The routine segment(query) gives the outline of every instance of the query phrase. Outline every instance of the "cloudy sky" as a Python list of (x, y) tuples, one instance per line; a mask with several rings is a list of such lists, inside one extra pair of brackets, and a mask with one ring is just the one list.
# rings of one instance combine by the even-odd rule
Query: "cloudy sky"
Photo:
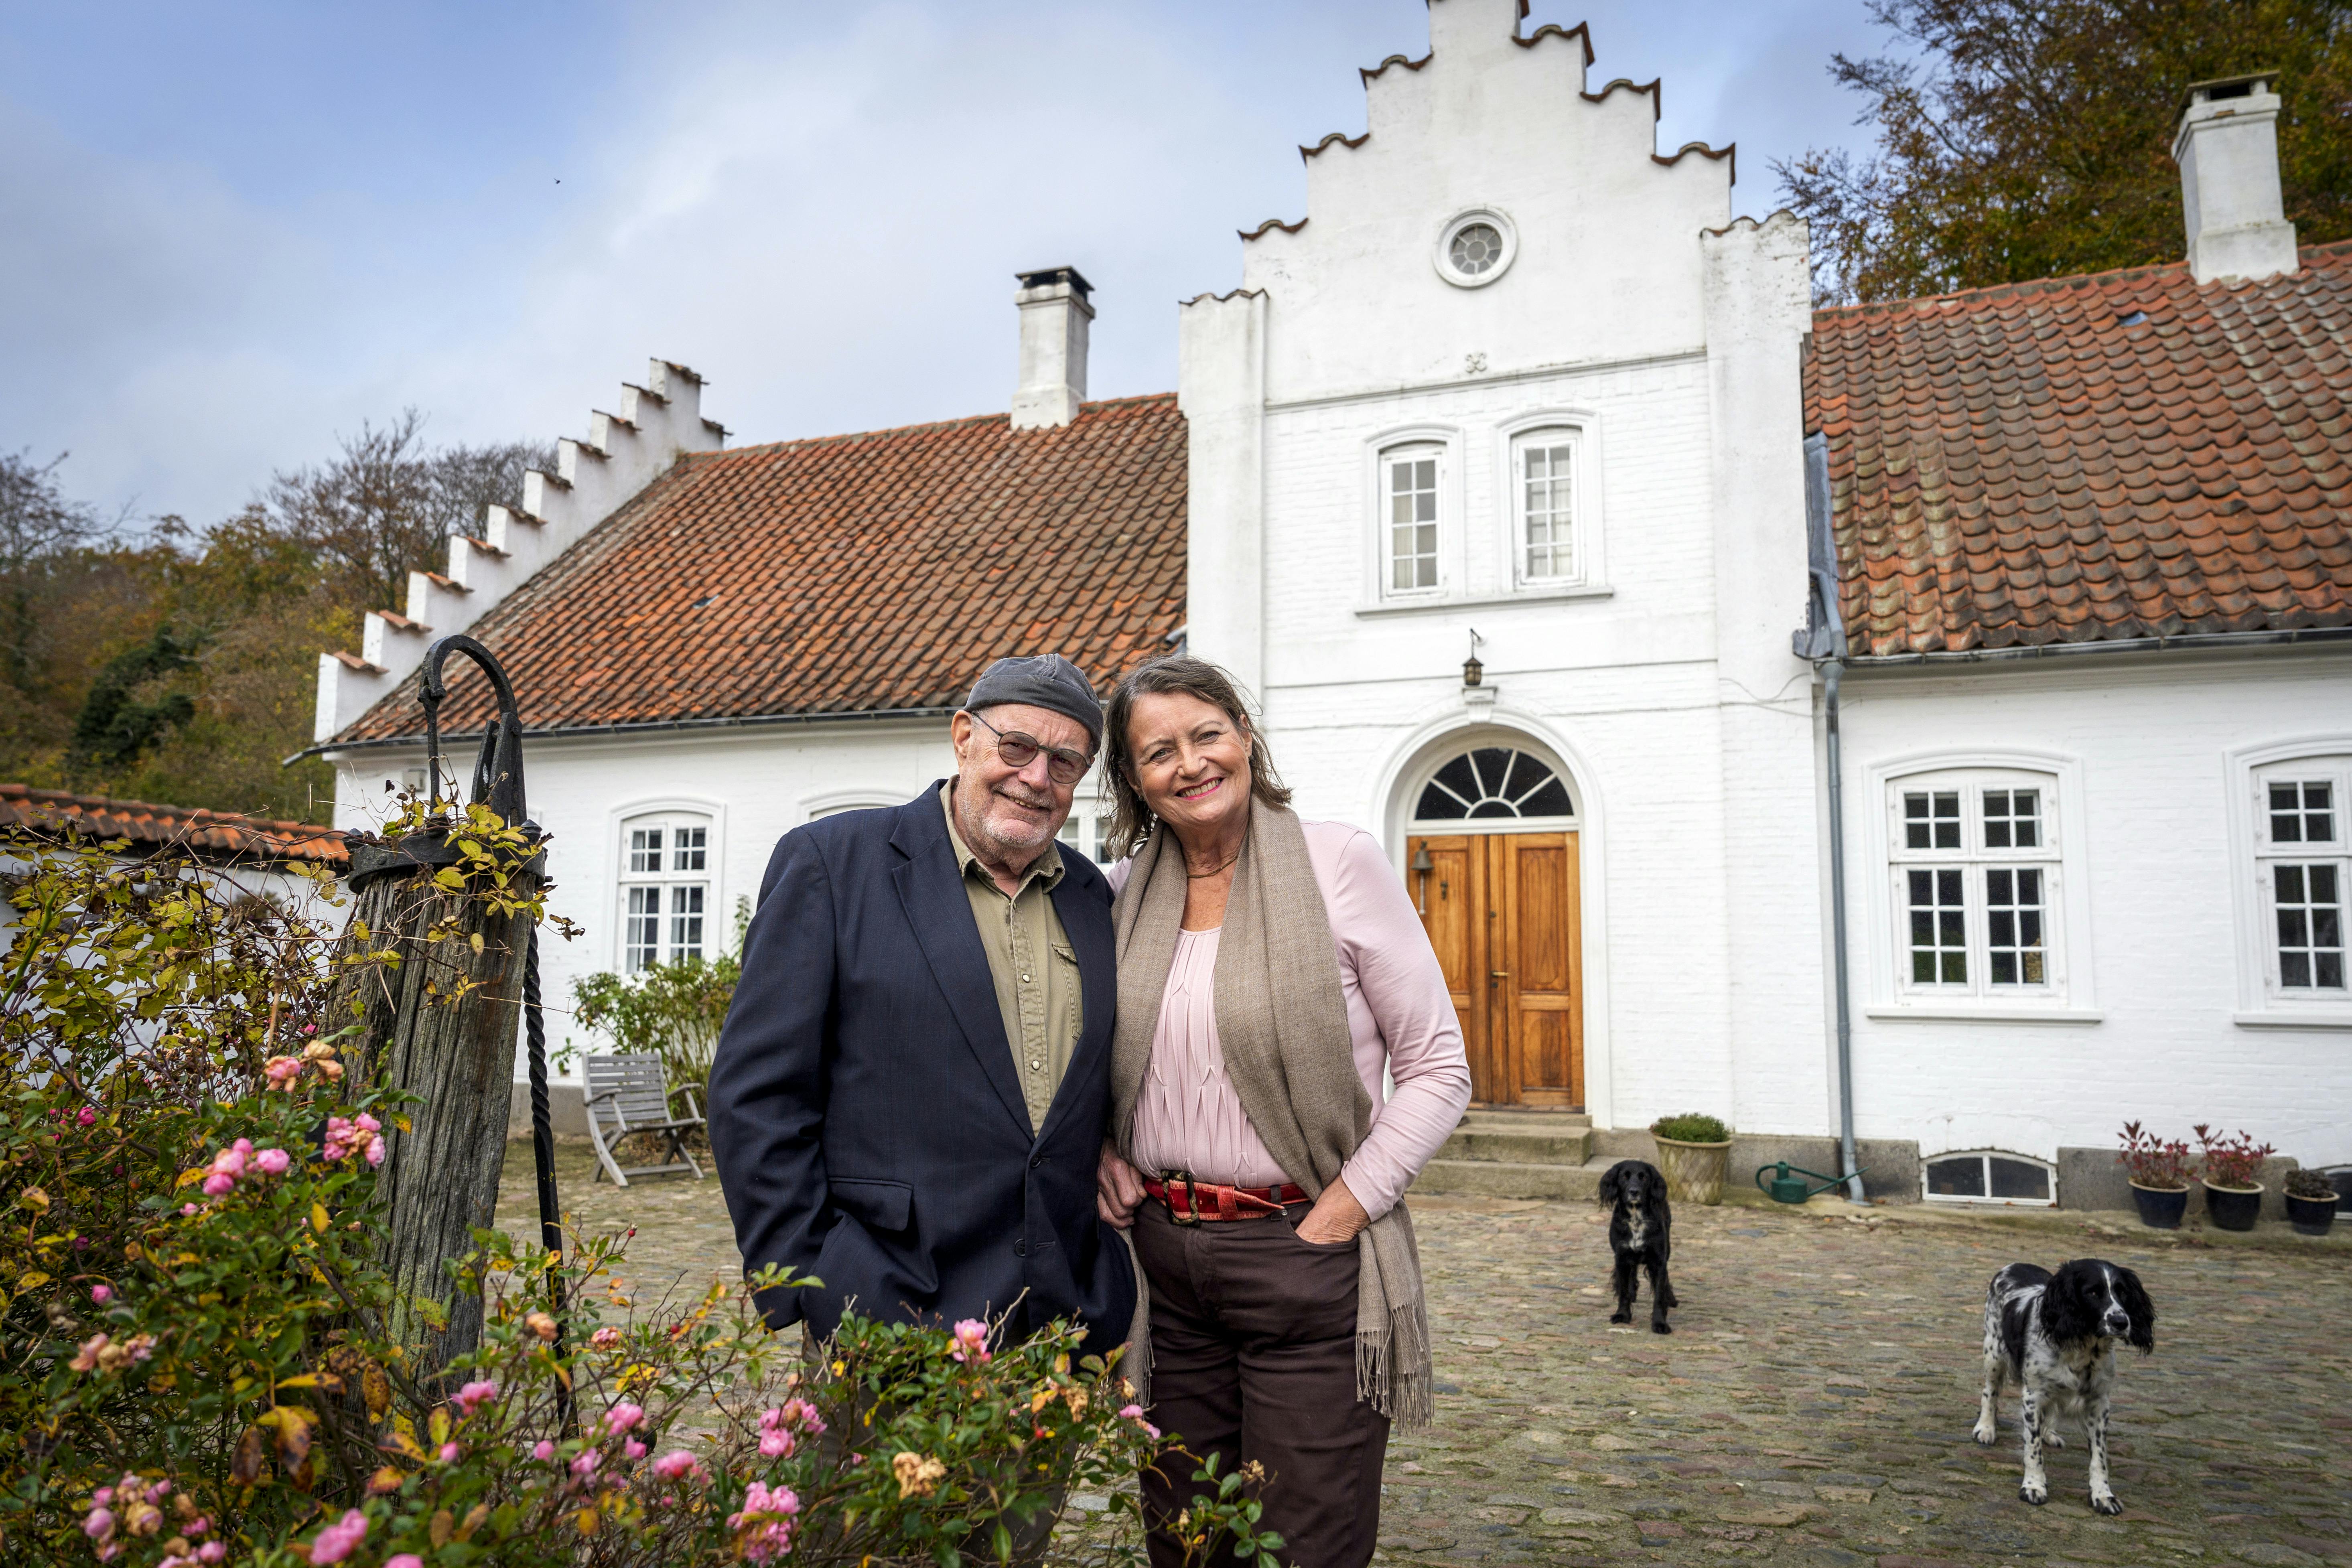
[[(657, 354), (709, 376), (704, 407), (745, 442), (901, 424), (1004, 407), (1013, 378), (1013, 268), (1074, 262), (1098, 286), (1090, 391), (1111, 396), (1173, 387), (1175, 300), (1238, 280), (1237, 227), (1304, 210), (1299, 144), (1364, 122), (1357, 67), (1426, 47), (1425, 0), (794, 0), (791, 3), (273, 5), (120, 1), (101, 7), (0, 0), (0, 448), (67, 459), (68, 490), (113, 509), (208, 521), (238, 507), (271, 472), (330, 454), (339, 434), (417, 406), (437, 441), (574, 435)], [(1660, 144), (1738, 142), (1740, 211), (1777, 205), (1770, 159), (1857, 138), (1854, 101), (1826, 79), (1829, 56), (1882, 47), (1858, 0), (1537, 0), (1528, 25), (1591, 23), (1595, 80), (1664, 79)]]

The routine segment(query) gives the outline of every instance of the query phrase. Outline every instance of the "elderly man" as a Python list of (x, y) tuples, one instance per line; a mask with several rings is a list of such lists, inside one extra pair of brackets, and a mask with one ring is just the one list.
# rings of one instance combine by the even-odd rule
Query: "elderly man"
[(747, 1270), (775, 1263), (824, 1281), (761, 1302), (772, 1327), (803, 1320), (817, 1339), (829, 1337), (850, 1304), (866, 1317), (948, 1321), (1012, 1313), (1015, 1336), (1062, 1316), (1084, 1321), (1093, 1352), (1125, 1339), (1136, 1291), (1128, 1251), (1096, 1217), (1095, 1173), (1107, 1118), (1115, 971), (1107, 879), (1083, 858), (1063, 858), (1055, 840), (1101, 739), (1102, 713), (1089, 683), (1067, 659), (1052, 655), (999, 660), (982, 675), (950, 726), (958, 771), (904, 805), (828, 816), (785, 835), (772, 857), (748, 934), (741, 977), (711, 1068), (709, 1115), (714, 1153)]

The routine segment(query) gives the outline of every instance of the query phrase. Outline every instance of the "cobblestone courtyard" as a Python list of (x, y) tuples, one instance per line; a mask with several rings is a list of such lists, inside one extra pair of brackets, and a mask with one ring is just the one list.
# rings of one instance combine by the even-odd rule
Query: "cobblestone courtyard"
[[(1400, 1435), (1390, 1449), (1380, 1562), (1395, 1564), (1767, 1561), (1779, 1564), (2161, 1563), (2196, 1560), (2352, 1566), (2352, 1367), (2342, 1327), (2352, 1306), (2352, 1251), (2339, 1237), (2319, 1245), (2228, 1246), (2051, 1220), (2033, 1230), (1899, 1214), (1873, 1222), (1810, 1211), (1685, 1205), (1676, 1215), (1677, 1333), (1666, 1339), (1607, 1324), (1605, 1233), (1581, 1205), (1419, 1196), (1412, 1201), (1430, 1289), (1440, 1394), (1434, 1427)], [(2124, 1516), (2104, 1520), (2087, 1508), (2080, 1436), (2051, 1458), (2053, 1501), (2038, 1510), (2018, 1501), (2014, 1398), (2005, 1401), (2000, 1447), (1972, 1445), (1982, 1289), (1999, 1265), (2020, 1258), (2053, 1266), (2070, 1256), (2101, 1256), (2137, 1269), (2158, 1306), (2156, 1355), (2122, 1367), (2111, 1446)], [(649, 1177), (625, 1192), (588, 1182), (585, 1149), (562, 1150), (564, 1203), (589, 1229), (637, 1226), (628, 1273), (640, 1285), (736, 1274), (739, 1268), (717, 1183)], [(515, 1235), (530, 1232), (530, 1150), (511, 1150), (501, 1222)], [(1081, 1513), (1069, 1531), (1078, 1551), (1088, 1534)]]

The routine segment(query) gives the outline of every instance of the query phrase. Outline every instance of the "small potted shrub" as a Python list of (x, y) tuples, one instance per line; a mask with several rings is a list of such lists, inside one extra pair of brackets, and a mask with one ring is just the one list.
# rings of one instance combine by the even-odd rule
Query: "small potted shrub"
[(2163, 1141), (2134, 1121), (2123, 1126), (2118, 1161), (2126, 1166), (2133, 1197), (2143, 1224), (2150, 1227), (2179, 1229), (2184, 1215), (2189, 1194), (2189, 1147), (2185, 1141)]
[(2339, 1194), (2326, 1174), (2317, 1170), (2306, 1167), (2289, 1172), (2284, 1187), (2289, 1220), (2296, 1233), (2308, 1236), (2327, 1235), (2338, 1207)]
[(1720, 1120), (1708, 1114), (1686, 1113), (1660, 1119), (1650, 1129), (1659, 1149), (1660, 1162), (1670, 1198), (1708, 1205), (1719, 1205), (1725, 1180), (1732, 1131)]
[(2225, 1138), (2213, 1134), (2204, 1123), (2194, 1127), (2202, 1152), (2201, 1174), (2209, 1219), (2219, 1228), (2251, 1232), (2258, 1220), (2263, 1188), (2257, 1178), (2262, 1162), (2275, 1151), (2270, 1144), (2256, 1145), (2244, 1131)]

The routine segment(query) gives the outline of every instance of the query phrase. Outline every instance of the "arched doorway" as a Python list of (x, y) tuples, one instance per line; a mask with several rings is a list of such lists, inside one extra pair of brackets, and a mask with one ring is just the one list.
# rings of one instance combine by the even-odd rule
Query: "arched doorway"
[(1525, 742), (1497, 737), (1440, 753), (1412, 785), (1406, 845), (1407, 883), (1448, 981), (1467, 1049), (1475, 1103), (1580, 1110), (1584, 1103), (1579, 815), (1570, 783), (1558, 763)]

